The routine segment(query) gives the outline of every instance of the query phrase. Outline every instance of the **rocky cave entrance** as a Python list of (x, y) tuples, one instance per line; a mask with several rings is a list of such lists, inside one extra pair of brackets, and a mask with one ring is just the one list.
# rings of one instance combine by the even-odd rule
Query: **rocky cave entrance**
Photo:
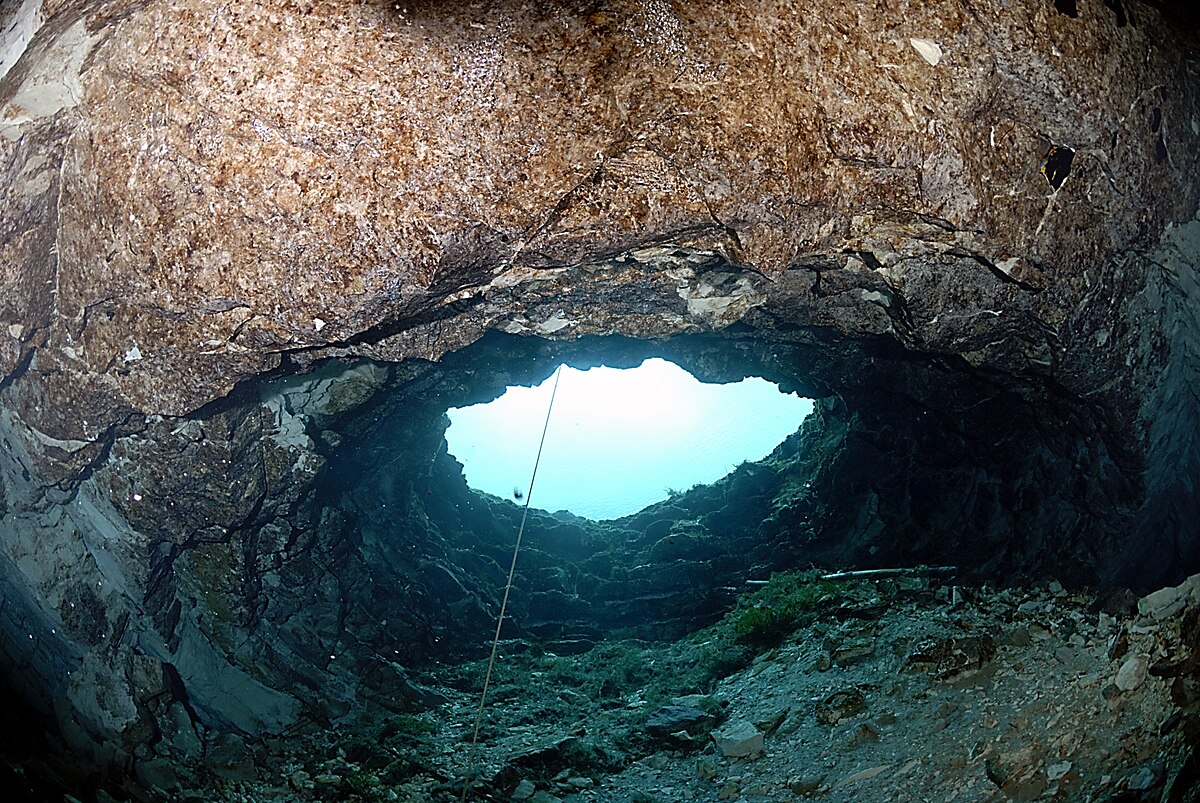
[[(759, 375), (792, 393), (811, 395), (816, 387), (762, 358), (787, 351), (767, 349), (757, 356), (751, 339), (700, 337), (647, 342), (618, 337), (558, 341), (494, 334), (434, 364), (363, 364), (326, 374), (334, 391), (314, 394), (312, 383), (281, 382), (279, 409), (306, 419), (327, 467), (316, 481), (321, 537), (346, 545), (333, 551), (343, 562), (339, 576), (370, 578), (348, 590), (363, 604), (360, 624), (344, 631), (369, 644), (403, 644), (390, 654), (409, 665), (477, 654), (489, 636), (523, 507), (517, 500), (480, 493), (468, 486), (460, 463), (446, 448), (447, 409), (490, 401), (511, 385), (541, 384), (561, 364), (584, 369), (600, 365), (629, 369), (655, 357), (667, 358), (707, 382), (728, 383)], [(795, 416), (790, 433), (763, 461), (742, 463), (716, 482), (696, 485), (614, 520), (596, 521), (564, 511), (530, 510), (505, 636), (534, 639), (549, 649), (564, 653), (584, 651), (611, 634), (657, 639), (673, 638), (722, 615), (745, 576), (766, 574), (788, 559), (778, 552), (786, 527), (771, 520), (779, 499), (795, 480), (788, 471), (807, 454), (819, 431), (818, 417)], [(360, 402), (331, 417), (304, 405), (325, 404), (340, 392)]]
[[(556, 653), (584, 652), (609, 635), (670, 640), (725, 613), (745, 580), (804, 565), (912, 565), (919, 562), (956, 563), (978, 574), (1044, 568), (1052, 555), (1059, 576), (1096, 574), (1097, 529), (1086, 526), (1071, 488), (1038, 484), (1065, 461), (1088, 460), (1100, 477), (1114, 469), (1096, 423), (1048, 389), (998, 381), (961, 363), (900, 355), (879, 339), (829, 341), (820, 330), (795, 333), (737, 327), (718, 334), (682, 336), (660, 341), (596, 336), (563, 341), (493, 333), (435, 363), (360, 364), (345, 370), (328, 365), (311, 376), (286, 380), (265, 394), (309, 431), (325, 466), (315, 483), (314, 537), (326, 555), (325, 572), (342, 580), (323, 593), (338, 611), (324, 626), (324, 639), (311, 639), (312, 621), (293, 642), (323, 669), (353, 653), (388, 655), (407, 666), (480, 654), (491, 632), (522, 508), (514, 501), (471, 491), (446, 443), (447, 410), (489, 400), (511, 385), (544, 382), (558, 365), (632, 367), (653, 356), (673, 361), (704, 382), (735, 382), (754, 375), (778, 384), (781, 390), (817, 399), (814, 413), (764, 461), (744, 464), (716, 483), (694, 488), (615, 521), (595, 522), (567, 513), (531, 512), (504, 636), (534, 640)], [(297, 611), (317, 584), (294, 570), (270, 596), (294, 595)], [(1033, 408), (1062, 409), (1077, 428), (1042, 430)]]
[[(318, 3), (298, 14), (287, 3), (4, 3), (0, 95), (0, 525), (0, 669), (18, 697), (54, 721), (75, 765), (129, 774), (149, 789), (230, 776), (291, 738), (438, 706), (419, 673), (483, 653), (493, 627), (520, 507), (472, 492), (445, 445), (446, 410), (544, 379), (558, 365), (629, 365), (661, 356), (709, 383), (759, 376), (816, 401), (814, 414), (768, 459), (614, 522), (540, 513), (531, 517), (506, 639), (585, 660), (620, 638), (671, 639), (721, 615), (743, 584), (779, 569), (958, 565), (961, 583), (1062, 587), (996, 601), (1001, 628), (1036, 609), (1046, 632), (1084, 640), (1099, 679), (1118, 656), (1058, 619), (1060, 595), (1090, 585), (1150, 592), (1197, 569), (1200, 216), (1195, 26), (1152, 2), (826, 5), (617, 2), (602, 9), (511, 4)], [(1125, 641), (1140, 675), (1160, 651), (1146, 630)]]
[[(451, 423), (446, 432), (449, 453), (461, 462), (470, 488), (547, 512), (565, 511), (595, 521), (620, 519), (700, 485), (713, 484), (744, 462), (762, 462), (799, 426), (812, 409), (812, 401), (780, 392), (776, 385), (754, 376), (735, 383), (702, 383), (673, 363), (653, 357), (631, 368), (598, 367), (582, 370), (562, 364), (549, 379), (535, 386), (510, 386), (494, 401), (448, 410)], [(535, 461), (538, 467), (536, 484), (531, 486)]]

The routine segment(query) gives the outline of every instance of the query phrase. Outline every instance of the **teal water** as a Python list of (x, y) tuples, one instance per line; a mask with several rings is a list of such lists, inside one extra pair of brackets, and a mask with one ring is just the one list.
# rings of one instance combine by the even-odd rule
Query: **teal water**
[[(668, 497), (668, 492), (718, 480), (741, 462), (763, 459), (812, 411), (812, 400), (781, 393), (775, 385), (758, 377), (723, 385), (701, 383), (678, 366), (661, 359), (652, 359), (633, 369), (593, 368), (585, 371), (563, 366), (531, 502), (532, 506), (552, 511), (563, 509), (598, 521), (627, 515)], [(448, 410), (451, 423), (446, 435), (450, 452), (462, 463), (470, 487), (510, 499), (527, 493), (554, 381), (552, 377), (537, 388), (510, 387), (503, 396), (489, 403)]]

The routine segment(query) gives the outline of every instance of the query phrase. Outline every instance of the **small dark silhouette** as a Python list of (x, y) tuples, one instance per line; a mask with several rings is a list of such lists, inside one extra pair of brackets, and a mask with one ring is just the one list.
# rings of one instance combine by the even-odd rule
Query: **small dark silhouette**
[(524, 494), (519, 488), (513, 488), (513, 495), (514, 499), (519, 500), (517, 501), (524, 499)]

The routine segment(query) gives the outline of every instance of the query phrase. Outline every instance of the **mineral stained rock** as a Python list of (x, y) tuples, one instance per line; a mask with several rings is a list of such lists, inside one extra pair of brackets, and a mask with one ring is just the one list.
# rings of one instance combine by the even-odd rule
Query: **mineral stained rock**
[(486, 629), (508, 521), (503, 506), (473, 498), (441, 446), (443, 410), (549, 374), (557, 361), (633, 363), (653, 353), (673, 358), (709, 382), (759, 375), (820, 398), (820, 426), (805, 429), (774, 469), (747, 469), (728, 480), (733, 506), (704, 494), (629, 524), (628, 557), (642, 554), (686, 517), (713, 540), (714, 558), (622, 564), (589, 524), (544, 518), (543, 605), (526, 599), (527, 631), (586, 642), (616, 621), (657, 626), (709, 616), (717, 601), (671, 595), (677, 589), (708, 589), (781, 560), (872, 564), (957, 561), (991, 571), (1055, 571), (1070, 579), (1160, 585), (1196, 568), (1200, 327), (1197, 39), (1152, 7), (1133, 2), (1083, 3), (1069, 16), (1049, 2), (679, 2), (539, 3), (29, 0), (0, 7), (0, 627), (10, 682), (63, 723), (66, 738), (101, 761), (124, 761), (185, 707), (204, 729), (278, 733), (303, 718), (332, 721), (411, 689), (402, 666), (470, 645)]

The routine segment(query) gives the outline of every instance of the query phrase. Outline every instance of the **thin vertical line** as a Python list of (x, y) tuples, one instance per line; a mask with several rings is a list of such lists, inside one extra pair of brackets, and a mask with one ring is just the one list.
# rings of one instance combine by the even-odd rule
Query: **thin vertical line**
[(515, 569), (529, 510), (533, 496), (533, 491), (557, 391), (563, 365), (559, 365), (555, 373), (555, 378), (528, 490), (525, 497), (525, 503), (504, 591), (501, 606), (481, 694), (480, 704), (476, 715), (468, 762), (468, 768), (460, 800), (465, 801), (470, 784), (474, 777), (477, 746), (488, 691), (497, 653), (501, 632), (515, 573)]

